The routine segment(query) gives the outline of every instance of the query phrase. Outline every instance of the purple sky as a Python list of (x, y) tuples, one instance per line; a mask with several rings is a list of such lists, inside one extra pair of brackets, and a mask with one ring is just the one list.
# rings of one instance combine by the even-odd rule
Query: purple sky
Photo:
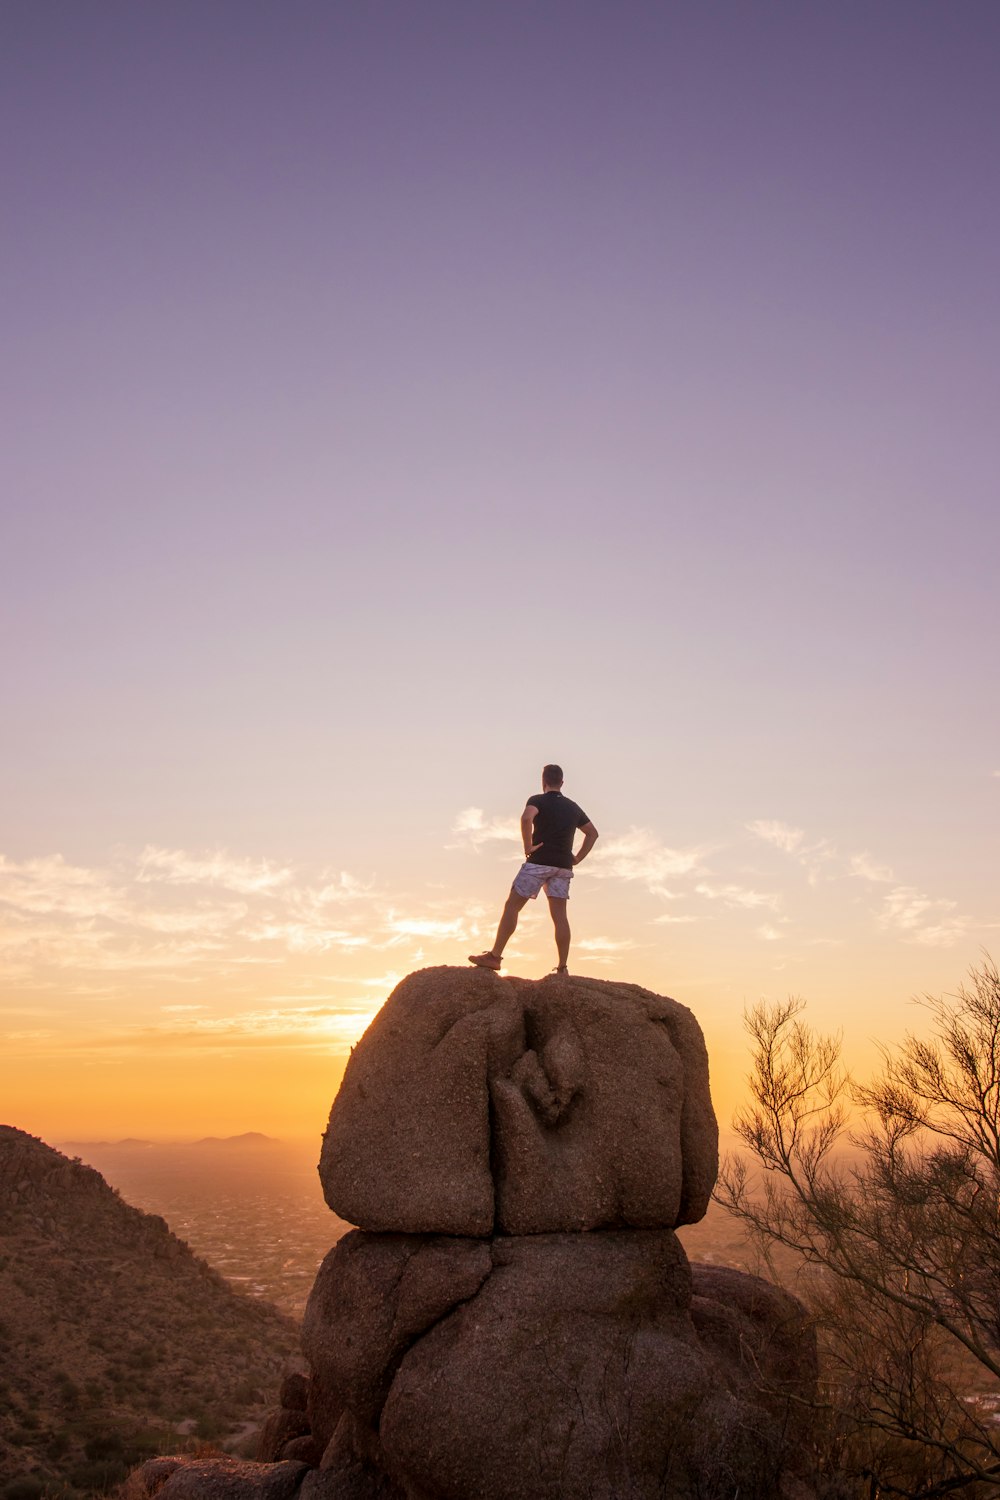
[[(8, 0), (0, 12), (0, 134), (4, 186), (2, 546), (4, 697), (2, 854), (15, 863), (56, 855), (87, 869), (148, 845), (395, 874), (409, 900), (432, 886), (494, 906), (508, 873), (497, 861), (459, 872), (443, 849), (458, 810), (516, 813), (545, 759), (559, 757), (602, 832), (638, 827), (669, 847), (735, 849), (748, 823), (770, 819), (891, 865), (896, 882), (963, 916), (933, 961), (860, 926), (814, 927), (855, 956), (842, 973), (898, 986), (962, 977), (996, 919), (998, 493), (1000, 9), (993, 1), (597, 4), (91, 3)], [(766, 973), (735, 933), (705, 943), (693, 916), (685, 952), (657, 948), (640, 977), (685, 997), (670, 974), (733, 944), (725, 985), (757, 994)], [(649, 924), (602, 887), (617, 940)], [(806, 994), (824, 983), (807, 965), (796, 978)]]

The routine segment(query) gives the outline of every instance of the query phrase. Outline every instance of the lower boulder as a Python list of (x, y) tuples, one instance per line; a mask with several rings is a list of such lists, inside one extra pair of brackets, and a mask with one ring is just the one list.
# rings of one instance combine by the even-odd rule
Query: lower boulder
[[(307, 1309), (305, 1347), (313, 1372), (309, 1406), (314, 1436), (331, 1435), (320, 1469), (306, 1483), (314, 1500), (399, 1495), (411, 1500), (648, 1500), (721, 1500), (738, 1490), (743, 1500), (769, 1500), (781, 1493), (782, 1473), (793, 1466), (787, 1395), (809, 1393), (809, 1360), (792, 1365), (786, 1357), (794, 1341), (809, 1343), (796, 1302), (734, 1272), (699, 1278), (696, 1297), (685, 1254), (672, 1230), (634, 1230), (499, 1237), (489, 1241), (352, 1233), (328, 1256)], [(757, 1353), (743, 1357), (753, 1331)]]
[(132, 1492), (151, 1500), (153, 1496), (162, 1496), (164, 1500), (293, 1500), (309, 1470), (304, 1464), (293, 1462), (264, 1463), (243, 1461), (221, 1455), (207, 1459), (159, 1458), (150, 1461), (136, 1470), (130, 1481)]
[(312, 1435), (325, 1446), (329, 1442), (346, 1410), (365, 1427), (375, 1429), (399, 1363), (415, 1341), (478, 1291), (493, 1269), (490, 1242), (478, 1239), (396, 1234), (373, 1234), (353, 1230), (324, 1259), (308, 1301), (303, 1326), (303, 1350), (312, 1370), (308, 1405)]
[(781, 1403), (783, 1398), (814, 1389), (818, 1378), (818, 1361), (815, 1335), (805, 1308), (796, 1298), (765, 1280), (728, 1267), (695, 1263), (692, 1267), (693, 1281), (692, 1317), (703, 1346), (712, 1351), (723, 1369), (752, 1386), (760, 1399)]

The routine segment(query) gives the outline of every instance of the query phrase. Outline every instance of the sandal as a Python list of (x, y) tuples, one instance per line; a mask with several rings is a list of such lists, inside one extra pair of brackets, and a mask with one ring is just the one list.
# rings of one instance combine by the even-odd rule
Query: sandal
[(490, 950), (481, 954), (468, 956), (468, 961), (475, 966), (494, 971), (498, 971), (501, 967), (502, 959)]

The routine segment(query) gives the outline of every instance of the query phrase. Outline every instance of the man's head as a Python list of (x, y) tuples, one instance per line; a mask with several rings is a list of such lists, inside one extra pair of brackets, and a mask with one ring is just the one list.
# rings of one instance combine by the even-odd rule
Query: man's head
[(563, 770), (558, 764), (548, 764), (543, 767), (542, 774), (542, 780), (543, 790), (560, 790), (563, 783)]

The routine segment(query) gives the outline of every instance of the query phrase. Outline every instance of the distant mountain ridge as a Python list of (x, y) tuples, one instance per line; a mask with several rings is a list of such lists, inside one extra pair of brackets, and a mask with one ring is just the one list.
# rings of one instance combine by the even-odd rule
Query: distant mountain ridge
[(239, 1292), (171, 1232), (163, 1219), (127, 1205), (96, 1169), (73, 1160), (20, 1129), (0, 1125), (0, 1484), (26, 1475), (66, 1481), (83, 1491), (101, 1487), (124, 1475), (126, 1465), (149, 1452), (178, 1448), (193, 1435), (221, 1442), (258, 1419), (298, 1348), (298, 1326), (273, 1306)]
[(214, 1146), (237, 1147), (274, 1146), (282, 1144), (278, 1139), (256, 1131), (249, 1131), (238, 1135), (226, 1137), (206, 1137), (194, 1142), (195, 1146)]
[(118, 1140), (75, 1140), (56, 1143), (55, 1149), (65, 1151), (122, 1148), (152, 1148), (158, 1145), (169, 1145), (173, 1148), (185, 1146), (213, 1146), (236, 1147), (275, 1146), (283, 1143), (278, 1139), (257, 1131), (249, 1131), (238, 1135), (223, 1137), (210, 1136), (187, 1142), (155, 1142), (148, 1139), (129, 1137)]
[(141, 1138), (130, 1137), (112, 1141), (107, 1140), (89, 1141), (68, 1141), (55, 1143), (53, 1148), (63, 1152), (74, 1151), (81, 1149), (87, 1149), (102, 1148), (106, 1149), (122, 1147), (133, 1148), (148, 1148), (154, 1145), (153, 1141)]

